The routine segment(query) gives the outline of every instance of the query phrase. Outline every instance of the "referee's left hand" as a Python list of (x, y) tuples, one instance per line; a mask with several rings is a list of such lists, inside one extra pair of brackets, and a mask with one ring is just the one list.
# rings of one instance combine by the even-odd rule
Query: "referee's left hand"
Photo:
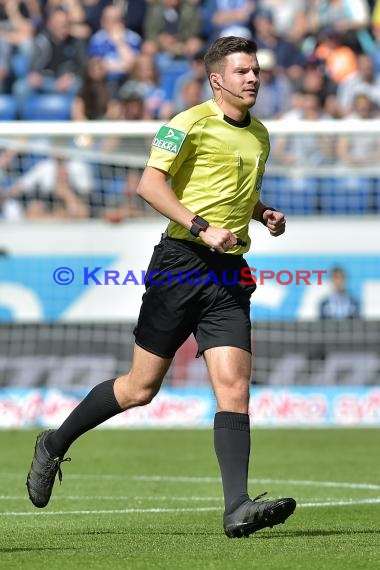
[(285, 215), (281, 212), (268, 209), (264, 212), (263, 217), (265, 224), (269, 231), (272, 236), (276, 237), (281, 235), (285, 232), (286, 220)]

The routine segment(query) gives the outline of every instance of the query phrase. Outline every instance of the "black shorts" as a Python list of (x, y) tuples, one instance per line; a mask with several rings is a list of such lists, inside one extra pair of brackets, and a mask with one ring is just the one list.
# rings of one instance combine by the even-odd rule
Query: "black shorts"
[(198, 347), (198, 355), (202, 354), (206, 349), (219, 346), (234, 346), (251, 352), (250, 297), (256, 287), (254, 283), (248, 285), (241, 283), (241, 270), (248, 266), (242, 255), (220, 254), (211, 252), (207, 247), (186, 241), (163, 237), (160, 243), (156, 245), (146, 273), (145, 282), (146, 290), (143, 296), (139, 317), (134, 332), (137, 345), (152, 353), (165, 358), (172, 358), (178, 349), (190, 335), (194, 334)]

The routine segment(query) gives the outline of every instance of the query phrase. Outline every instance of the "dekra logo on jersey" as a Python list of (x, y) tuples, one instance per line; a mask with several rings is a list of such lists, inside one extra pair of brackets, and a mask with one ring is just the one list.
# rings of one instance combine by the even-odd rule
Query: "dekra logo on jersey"
[(186, 135), (186, 133), (176, 129), (163, 126), (158, 132), (153, 141), (152, 146), (166, 150), (175, 154), (178, 153), (182, 145)]

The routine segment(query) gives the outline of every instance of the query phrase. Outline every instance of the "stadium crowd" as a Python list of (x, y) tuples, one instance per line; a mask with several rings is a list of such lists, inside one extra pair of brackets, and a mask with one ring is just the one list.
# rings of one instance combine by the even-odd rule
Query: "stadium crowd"
[[(261, 86), (254, 112), (260, 119), (313, 120), (359, 118), (380, 118), (380, 0), (191, 0), (0, 0), (0, 119), (38, 119), (45, 110), (38, 105), (43, 101), (51, 119), (70, 118), (74, 120), (169, 119), (181, 110), (208, 99), (211, 94), (203, 64), (203, 54), (210, 43), (219, 36), (236, 35), (254, 38), (258, 45), (258, 59), (261, 69)], [(273, 146), (273, 160), (288, 165), (302, 164), (312, 155), (315, 166), (331, 163), (331, 147), (320, 145), (311, 135), (306, 143), (278, 139)], [(348, 161), (362, 165), (380, 159), (379, 136), (354, 145), (346, 139), (339, 140), (333, 153), (343, 164)], [(132, 197), (137, 182), (136, 173), (129, 172), (128, 191), (122, 191), (126, 217), (140, 212)], [(0, 155), (0, 181), (6, 179), (6, 169), (15, 156), (5, 148)], [(22, 178), (7, 183), (12, 197), (17, 198), (27, 186)], [(79, 217), (99, 214), (99, 209), (78, 207)], [(27, 217), (41, 216), (44, 212), (33, 203), (33, 209), (26, 208)], [(284, 182), (274, 179), (268, 185), (269, 192)], [(302, 182), (312, 187), (312, 179)]]

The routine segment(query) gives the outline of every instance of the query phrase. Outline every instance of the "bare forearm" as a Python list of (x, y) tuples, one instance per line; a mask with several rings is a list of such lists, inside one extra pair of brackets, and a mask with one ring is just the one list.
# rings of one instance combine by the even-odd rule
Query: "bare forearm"
[(143, 174), (138, 187), (137, 193), (156, 210), (164, 216), (188, 229), (192, 226), (191, 221), (195, 214), (183, 206), (167, 182), (164, 174), (152, 168), (147, 167)]

